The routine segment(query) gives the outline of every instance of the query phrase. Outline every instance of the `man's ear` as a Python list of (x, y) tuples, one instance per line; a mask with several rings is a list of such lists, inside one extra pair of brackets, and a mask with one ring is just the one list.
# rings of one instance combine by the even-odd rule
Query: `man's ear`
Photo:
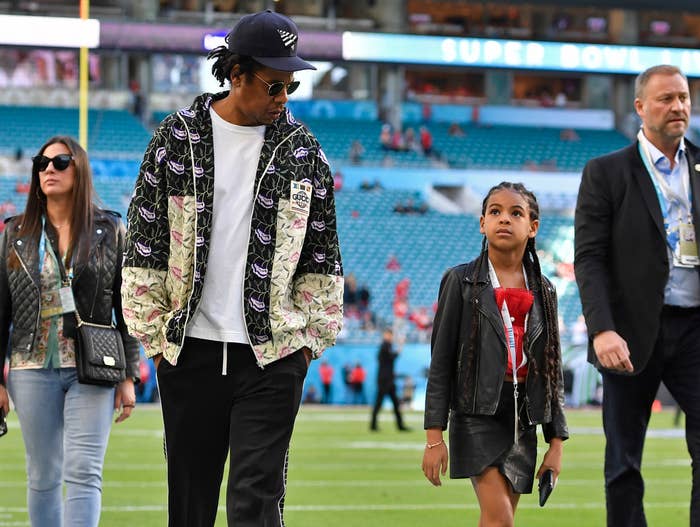
[(242, 79), (242, 74), (240, 69), (240, 65), (236, 64), (232, 69), (230, 75), (230, 81), (232, 86), (236, 86), (237, 87), (241, 85)]

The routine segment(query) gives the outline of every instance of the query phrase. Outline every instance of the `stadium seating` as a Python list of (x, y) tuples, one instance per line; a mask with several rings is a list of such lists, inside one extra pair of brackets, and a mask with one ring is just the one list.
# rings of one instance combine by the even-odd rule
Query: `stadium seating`
[[(432, 312), (442, 274), (449, 267), (468, 260), (477, 254), (481, 240), (476, 216), (443, 214), (433, 211), (420, 215), (403, 215), (392, 212), (394, 205), (410, 198), (421, 202), (421, 194), (404, 190), (363, 191), (346, 189), (337, 193), (338, 225), (346, 273), (353, 272), (360, 283), (368, 286), (372, 294), (372, 307), (380, 321), (389, 322), (393, 319), (392, 301), (396, 284), (405, 277), (411, 281), (410, 306), (424, 306)], [(629, 144), (627, 138), (615, 131), (580, 130), (576, 141), (562, 141), (559, 129), (530, 127), (462, 125), (465, 136), (449, 136), (447, 123), (431, 123), (435, 149), (455, 167), (521, 169), (529, 161), (540, 164), (553, 159), (557, 169), (578, 171), (589, 157)], [(98, 192), (105, 206), (125, 216), (141, 157), (150, 137), (149, 132), (128, 111), (94, 110), (90, 112), (90, 157)], [(77, 109), (25, 107), (2, 107), (8, 132), (0, 138), (0, 151), (13, 152), (19, 147), (32, 154), (51, 134), (77, 135)], [(346, 164), (351, 142), (358, 139), (364, 147), (363, 165), (382, 166), (388, 153), (377, 142), (382, 124), (377, 120), (311, 119), (307, 124), (318, 137), (335, 166)], [(571, 323), (581, 313), (577, 289), (570, 278), (556, 277), (556, 263), (573, 261), (573, 223), (571, 217), (545, 213), (537, 243), (550, 259), (543, 259), (543, 269), (555, 280), (560, 298), (560, 311), (566, 323)], [(27, 175), (0, 179), (0, 194), (22, 211), (27, 196), (15, 191), (16, 182), (27, 182)], [(394, 166), (428, 168), (432, 162), (421, 153), (410, 151), (390, 154)], [(572, 208), (572, 194), (554, 190), (540, 197), (543, 211)], [(399, 260), (401, 270), (388, 270), (386, 264), (392, 254)], [(154, 116), (156, 122), (167, 115), (160, 112)]]
[[(389, 321), (393, 318), (392, 305), (396, 283), (407, 277), (411, 283), (409, 298), (410, 306), (425, 306), (431, 310), (437, 298), (439, 284), (444, 271), (450, 267), (470, 260), (478, 254), (482, 238), (478, 226), (478, 217), (474, 215), (447, 215), (431, 211), (423, 215), (409, 215), (393, 213), (393, 206), (410, 198), (421, 202), (421, 196), (409, 191), (365, 191), (343, 190), (336, 195), (339, 234), (345, 272), (355, 274), (359, 283), (368, 286), (372, 295), (371, 307), (382, 321)], [(571, 324), (581, 312), (576, 285), (568, 279), (557, 277), (555, 262), (573, 262), (573, 217), (544, 213), (537, 245), (545, 253), (541, 259), (543, 270), (555, 283), (560, 297), (560, 312), (566, 324)], [(395, 255), (401, 266), (400, 270), (387, 270), (386, 265), (391, 255)]]
[(432, 127), (435, 147), (443, 152), (453, 167), (482, 168), (520, 169), (532, 163), (540, 167), (562, 171), (580, 171), (588, 159), (628, 145), (630, 141), (617, 131), (577, 130), (578, 141), (566, 141), (559, 138), (563, 130), (555, 128), (542, 128), (511, 126), (463, 126), (466, 136), (449, 136), (447, 125)]
[[(432, 123), (428, 126), (433, 136), (435, 152), (453, 168), (465, 168), (519, 170), (533, 164), (541, 169), (565, 171), (580, 171), (588, 159), (628, 145), (630, 140), (615, 130), (576, 130), (578, 140), (566, 141), (561, 139), (562, 129), (539, 127), (462, 124), (465, 136), (450, 136), (448, 123)], [(337, 166), (348, 164), (351, 143), (356, 139), (365, 147), (361, 163), (366, 166), (431, 167), (435, 163), (420, 152), (411, 151), (401, 152), (383, 150), (378, 141), (382, 125), (381, 121), (345, 119), (306, 119), (305, 123), (319, 139), (327, 156)], [(160, 122), (168, 112), (158, 112), (153, 115), (154, 122)], [(406, 127), (412, 126), (416, 132), (420, 125), (416, 123), (407, 123)]]
[[(78, 138), (78, 110), (74, 108), (56, 108), (17, 106), (0, 106), (3, 117), (3, 128), (5, 133), (0, 136), (0, 152), (14, 153), (18, 148), (32, 154), (52, 135), (69, 135)], [(150, 138), (150, 134), (138, 119), (125, 110), (91, 109), (88, 115), (88, 127), (90, 138), (88, 146), (91, 155), (107, 157), (111, 159), (134, 159), (142, 156)]]
[[(561, 129), (511, 126), (462, 125), (465, 136), (450, 136), (448, 123), (432, 123), (428, 126), (433, 136), (435, 153), (452, 168), (494, 169), (517, 170), (528, 167), (539, 169), (579, 172), (588, 159), (628, 144), (629, 140), (617, 131), (577, 130), (578, 139), (573, 141), (560, 140)], [(435, 159), (427, 157), (418, 151), (390, 152), (383, 149), (378, 140), (382, 123), (376, 120), (328, 119), (309, 119), (306, 123), (319, 139), (328, 157), (337, 166), (348, 164), (350, 147), (353, 140), (359, 140), (365, 149), (362, 165), (430, 168), (435, 165)], [(78, 135), (78, 110), (74, 108), (49, 108), (26, 106), (0, 106), (7, 131), (0, 139), (0, 152), (13, 153), (18, 147), (27, 152), (34, 152), (50, 135), (59, 134)], [(140, 160), (151, 134), (134, 116), (125, 110), (92, 109), (89, 114), (90, 142), (88, 146), (91, 156), (114, 160)], [(130, 167), (112, 166), (100, 173), (113, 176), (134, 174)], [(154, 122), (158, 124), (168, 113), (158, 112), (153, 115)]]
[[(355, 274), (359, 283), (367, 286), (372, 294), (371, 307), (381, 322), (390, 323), (393, 318), (392, 305), (396, 284), (405, 277), (410, 280), (409, 302), (412, 307), (425, 306), (432, 313), (442, 275), (447, 268), (472, 259), (478, 253), (482, 238), (478, 228), (478, 217), (474, 215), (449, 215), (431, 211), (424, 214), (400, 214), (392, 211), (396, 203), (412, 199), (417, 203), (422, 201), (421, 195), (412, 191), (390, 190), (369, 191), (344, 190), (336, 194), (338, 229), (345, 272)], [(567, 324), (572, 324), (581, 311), (577, 288), (573, 282), (556, 276), (555, 262), (573, 262), (573, 218), (566, 216), (544, 214), (538, 239), (538, 247), (545, 250), (541, 260), (543, 270), (555, 283), (559, 292), (560, 312)], [(120, 212), (125, 218), (134, 183), (135, 177), (95, 175), (95, 185), (104, 207)], [(16, 192), (15, 187), (24, 178), (0, 178), (0, 193), (15, 205), (18, 211), (23, 210), (27, 195)], [(393, 254), (400, 263), (400, 270), (388, 270), (385, 265)], [(353, 339), (362, 340), (363, 335), (353, 332)]]
[[(580, 171), (588, 159), (628, 145), (630, 140), (617, 131), (577, 130), (578, 140), (568, 141), (560, 139), (561, 129), (518, 126), (494, 126), (462, 125), (465, 136), (452, 136), (448, 133), (449, 125), (445, 123), (430, 123), (429, 128), (433, 136), (435, 152), (448, 162), (450, 167), (461, 168), (520, 170), (528, 166), (534, 166), (539, 169), (566, 171)], [(432, 164), (430, 159), (418, 152), (386, 152), (378, 142), (382, 123), (375, 121), (324, 120), (307, 120), (306, 124), (317, 135), (328, 157), (340, 165), (349, 163), (348, 157), (352, 140), (360, 140), (365, 150), (362, 160), (363, 165), (380, 166), (389, 160), (393, 166), (411, 166), (428, 167)]]

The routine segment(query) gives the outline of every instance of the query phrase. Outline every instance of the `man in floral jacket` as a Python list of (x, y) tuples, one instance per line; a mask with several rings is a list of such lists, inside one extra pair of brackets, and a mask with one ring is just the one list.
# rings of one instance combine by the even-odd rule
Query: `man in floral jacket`
[(314, 68), (296, 55), (298, 32), (290, 18), (268, 11), (242, 17), (221, 46), (210, 53), (213, 73), (222, 86), (229, 82), (231, 91), (197, 96), (192, 106), (168, 116), (155, 132), (143, 160), (130, 209), (122, 291), (125, 319), (132, 334), (140, 339), (156, 366), (164, 421), (168, 468), (169, 526), (213, 526), (227, 452), (231, 453), (227, 492), (227, 518), (235, 526), (282, 526), (288, 448), (309, 362), (334, 343), (342, 322), (342, 266), (337, 237), (332, 175), (318, 140), (286, 110), (287, 96), (299, 86), (292, 72)]

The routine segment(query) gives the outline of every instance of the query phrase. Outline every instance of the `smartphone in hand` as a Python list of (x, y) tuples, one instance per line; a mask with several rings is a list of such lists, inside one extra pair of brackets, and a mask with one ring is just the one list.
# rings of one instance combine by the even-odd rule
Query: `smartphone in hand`
[(554, 475), (552, 469), (547, 469), (542, 475), (539, 479), (538, 490), (539, 488), (539, 503), (540, 507), (544, 506), (554, 487)]

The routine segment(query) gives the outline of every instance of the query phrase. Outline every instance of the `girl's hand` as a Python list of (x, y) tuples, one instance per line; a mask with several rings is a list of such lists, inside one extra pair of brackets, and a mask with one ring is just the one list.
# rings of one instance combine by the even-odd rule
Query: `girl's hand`
[(120, 423), (129, 417), (135, 406), (136, 398), (133, 380), (130, 377), (118, 384), (115, 390), (114, 408), (118, 413), (121, 409), (121, 412), (115, 420), (116, 423)]
[(425, 447), (425, 450), (422, 465), (422, 469), (426, 478), (435, 486), (441, 486), (440, 473), (445, 476), (448, 464), (448, 452), (446, 444), (442, 441), (439, 445), (434, 446), (431, 448)]
[(544, 472), (549, 469), (552, 469), (554, 474), (555, 483), (561, 471), (562, 456), (563, 450), (563, 441), (558, 438), (552, 438), (547, 451), (544, 456), (542, 463), (537, 472), (536, 477), (539, 479)]

